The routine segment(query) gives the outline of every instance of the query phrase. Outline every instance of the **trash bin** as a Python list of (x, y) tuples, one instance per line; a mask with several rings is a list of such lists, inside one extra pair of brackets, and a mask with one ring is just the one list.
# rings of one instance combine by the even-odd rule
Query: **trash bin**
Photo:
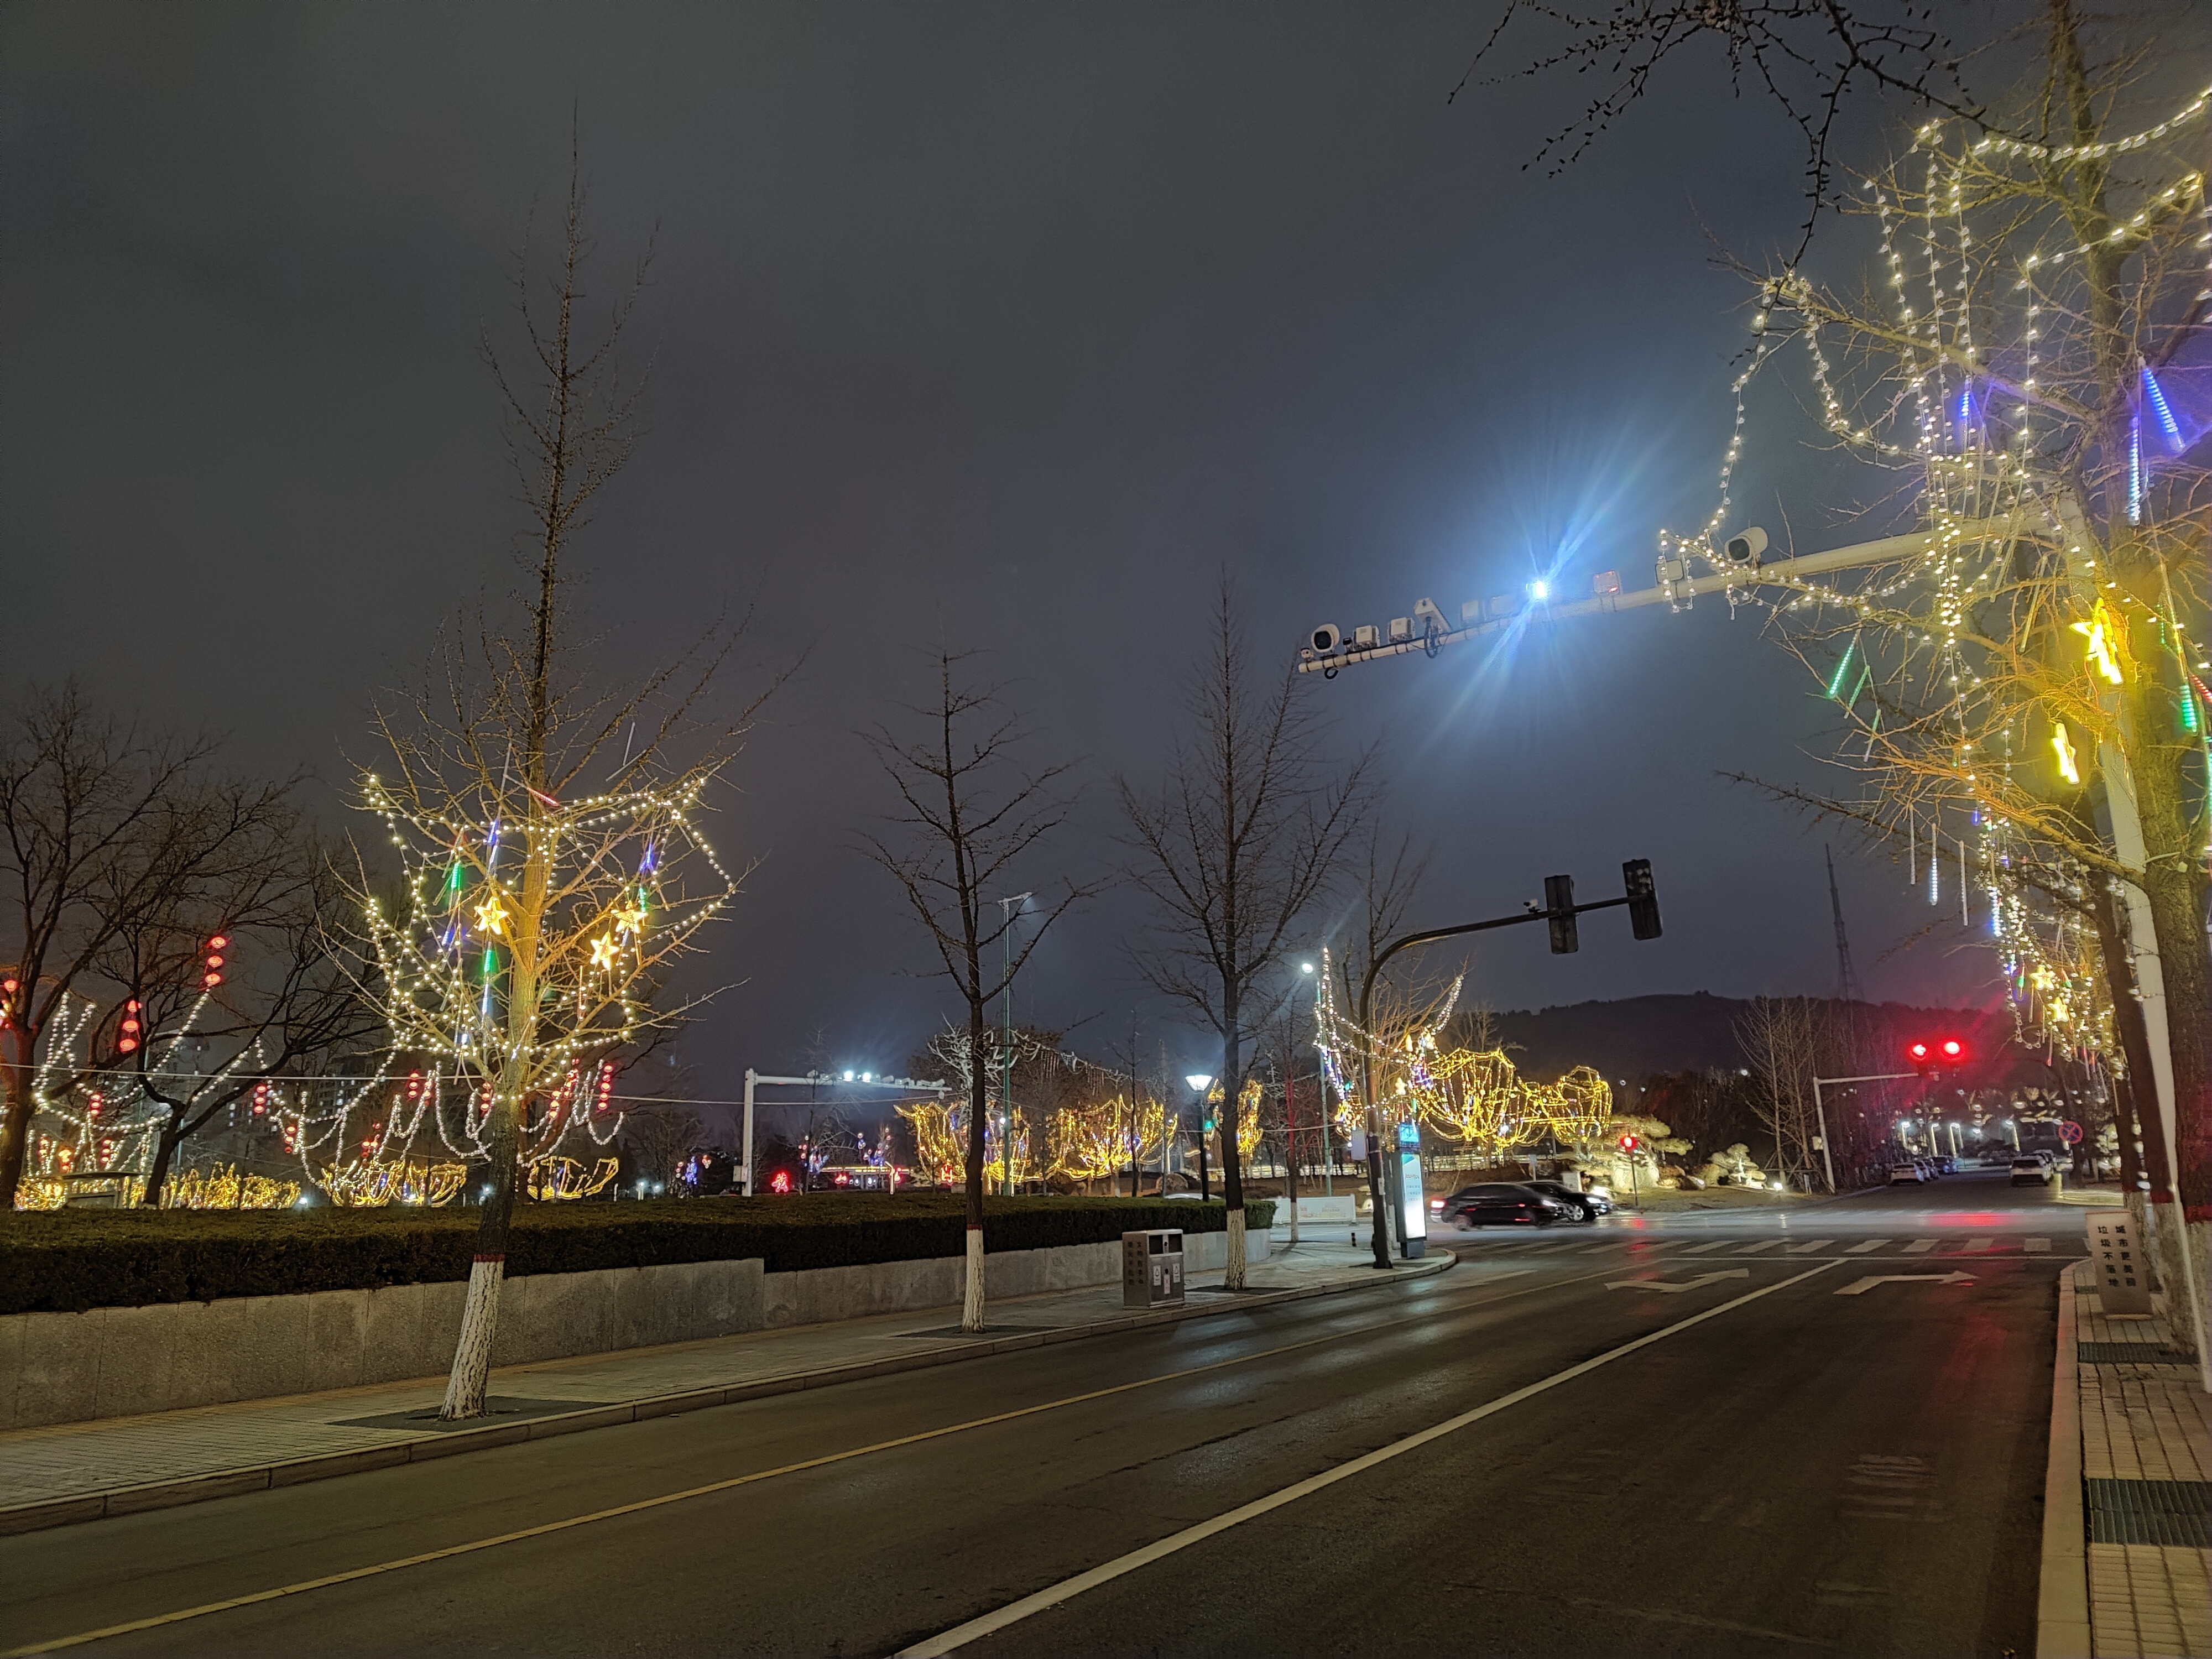
[(1127, 1231), (1122, 1234), (1124, 1307), (1139, 1309), (1177, 1306), (1184, 1304), (1184, 1236), (1181, 1230), (1164, 1229)]

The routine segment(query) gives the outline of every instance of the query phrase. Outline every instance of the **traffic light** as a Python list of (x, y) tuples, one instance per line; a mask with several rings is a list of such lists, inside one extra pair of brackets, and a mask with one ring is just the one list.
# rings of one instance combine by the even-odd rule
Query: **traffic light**
[(124, 1003), (115, 1048), (119, 1054), (130, 1054), (141, 1046), (143, 1036), (143, 1006), (137, 1000), (132, 999)]
[(1633, 937), (1639, 941), (1659, 938), (1662, 933), (1661, 917), (1656, 897), (1656, 888), (1649, 860), (1638, 859), (1624, 862), (1623, 872)]
[(222, 981), (226, 952), (230, 943), (226, 934), (218, 933), (208, 939), (204, 951), (202, 981), (204, 989), (212, 990)]
[(1912, 1039), (1906, 1046), (1906, 1054), (1917, 1074), (1923, 1078), (1937, 1074), (1947, 1069), (1966, 1064), (1971, 1058), (1970, 1048), (1964, 1040), (1954, 1035)]
[(1574, 902), (1572, 878), (1565, 874), (1545, 877), (1545, 908), (1548, 920), (1551, 953), (1556, 954), (1573, 953), (1578, 950), (1577, 919), (1573, 913)]

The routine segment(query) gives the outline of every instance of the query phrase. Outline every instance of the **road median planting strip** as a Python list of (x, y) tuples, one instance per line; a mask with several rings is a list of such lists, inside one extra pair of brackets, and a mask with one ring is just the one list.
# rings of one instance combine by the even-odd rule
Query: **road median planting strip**
[(1133, 1332), (1435, 1276), (1455, 1264), (1456, 1256), (1444, 1250), (1433, 1258), (1401, 1264), (1391, 1273), (1343, 1279), (1054, 1328), (966, 1341), (946, 1338), (946, 1346), (734, 1383), (677, 1391), (481, 1427), (416, 1431), (419, 1439), (240, 1467), (0, 1508), (0, 1536), (222, 1498), (592, 1430), (1063, 1342)]

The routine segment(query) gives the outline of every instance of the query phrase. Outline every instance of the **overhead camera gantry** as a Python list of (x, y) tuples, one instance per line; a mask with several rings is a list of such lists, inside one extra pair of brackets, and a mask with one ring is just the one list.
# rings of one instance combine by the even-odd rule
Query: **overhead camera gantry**
[[(1560, 602), (1544, 581), (1532, 582), (1522, 595), (1503, 595), (1461, 605), (1459, 626), (1452, 627), (1432, 599), (1418, 599), (1412, 616), (1390, 618), (1386, 629), (1371, 624), (1357, 625), (1348, 635), (1334, 623), (1319, 625), (1299, 653), (1297, 672), (1333, 678), (1343, 667), (1417, 651), (1433, 657), (1443, 647), (1532, 622), (1559, 620), (1662, 605), (1680, 610), (1702, 595), (1765, 586), (1790, 586), (1795, 579), (1911, 559), (1929, 550), (1930, 532), (1918, 532), (1797, 556), (1768, 558), (1770, 542), (1765, 530), (1752, 526), (1727, 539), (1717, 555), (1701, 549), (1678, 549), (1658, 561), (1654, 586), (1623, 592), (1618, 571), (1601, 572), (1593, 578), (1591, 597)], [(1692, 574), (1693, 562), (1710, 566), (1707, 574)]]

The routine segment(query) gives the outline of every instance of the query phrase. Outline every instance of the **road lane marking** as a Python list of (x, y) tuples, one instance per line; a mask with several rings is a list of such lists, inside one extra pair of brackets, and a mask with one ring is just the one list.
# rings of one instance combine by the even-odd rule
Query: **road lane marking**
[(1690, 1246), (1681, 1253), (1686, 1255), (1700, 1255), (1713, 1252), (1727, 1248), (1730, 1241), (1723, 1240), (1712, 1243)]
[(2051, 1247), (2051, 1239), (2043, 1237), (2032, 1237), (2024, 1241), (2024, 1253), (2048, 1254)]
[(1767, 1240), (1742, 1246), (1735, 1252), (1740, 1255), (1752, 1255), (1775, 1249), (1780, 1243), (1779, 1240)]
[(1932, 1238), (1915, 1240), (1905, 1246), (1902, 1253), (1905, 1255), (1923, 1255), (1935, 1249), (1939, 1241)]
[(894, 1659), (935, 1659), (1113, 1580), (1455, 1432), (1533, 1397), (1701, 1323), (1824, 1273), (1837, 1263), (1826, 1261), (1606, 1352), (1410, 1436), (1145, 1547), (900, 1650)]
[[(146, 1618), (0, 1650), (0, 1659), (23, 1659), (328, 1588), (646, 1511), (775, 1479), (1078, 1405), (1415, 1322), (1435, 1316), (1425, 1311), (1326, 1334), (1247, 1355), (1206, 1364), (722, 1480), (491, 1536)], [(1485, 1308), (1541, 1291), (1559, 1290), (1599, 1279), (1602, 1271), (1528, 1287), (1465, 1304), (1462, 1310)]]
[(1669, 1293), (1679, 1293), (1724, 1279), (1750, 1278), (1749, 1270), (1740, 1268), (1708, 1273), (1686, 1281), (1673, 1282), (1648, 1279), (1608, 1281), (1606, 1286), (1608, 1291), (1626, 1288), (1647, 1289)]
[(1989, 1251), (1996, 1243), (1994, 1237), (1980, 1237), (1968, 1239), (1964, 1247), (1965, 1251), (1968, 1253), (1980, 1253)]
[(1834, 1243), (1835, 1240), (1824, 1238), (1808, 1241), (1786, 1247), (1785, 1254), (1791, 1255), (1810, 1254)]
[(1837, 1295), (1858, 1295), (1881, 1285), (1890, 1283), (1931, 1282), (1940, 1284), (1974, 1283), (1976, 1276), (1961, 1271), (1954, 1271), (1948, 1273), (1896, 1274), (1866, 1277), (1836, 1291)]
[(1848, 1248), (1844, 1254), (1863, 1254), (1878, 1249), (1889, 1241), (1877, 1238), (1863, 1242)]

